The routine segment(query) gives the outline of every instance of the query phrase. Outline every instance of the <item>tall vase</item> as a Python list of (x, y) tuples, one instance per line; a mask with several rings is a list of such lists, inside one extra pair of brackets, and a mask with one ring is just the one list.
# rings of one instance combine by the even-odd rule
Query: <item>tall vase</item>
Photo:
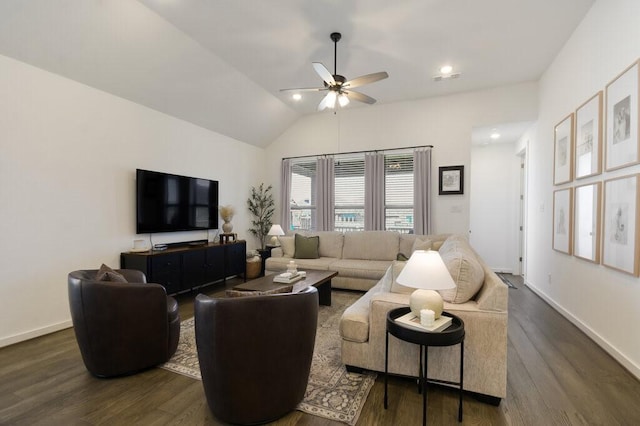
[(233, 224), (228, 220), (225, 220), (222, 226), (222, 229), (225, 234), (227, 234), (231, 233), (233, 228)]

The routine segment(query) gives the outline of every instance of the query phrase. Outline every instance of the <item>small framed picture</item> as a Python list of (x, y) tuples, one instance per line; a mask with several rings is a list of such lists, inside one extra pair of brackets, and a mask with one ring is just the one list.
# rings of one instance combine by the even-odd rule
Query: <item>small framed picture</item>
[(606, 149), (605, 162), (605, 171), (613, 170), (639, 163), (638, 132), (639, 128), (638, 119), (638, 99), (640, 66), (638, 60), (606, 86), (606, 118), (605, 145)]
[(602, 161), (601, 157), (602, 149), (602, 98), (602, 91), (599, 92), (579, 107), (576, 112), (576, 128), (574, 171), (575, 178), (579, 179), (600, 174), (602, 169)]
[(562, 253), (571, 254), (572, 244), (572, 187), (565, 189), (554, 191), (553, 212), (553, 249)]
[(464, 176), (464, 168), (463, 164), (458, 166), (451, 166), (439, 167), (439, 195), (463, 194)]
[(572, 113), (554, 127), (554, 174), (553, 179), (554, 185), (558, 185), (572, 181), (573, 142), (574, 132), (573, 133), (574, 119), (574, 114)]
[(574, 256), (596, 263), (600, 263), (600, 245), (601, 223), (600, 219), (601, 203), (601, 182), (577, 186), (574, 190), (574, 243), (573, 252)]
[(639, 275), (637, 248), (638, 244), (638, 194), (640, 173), (607, 180), (604, 185), (604, 221), (603, 244), (603, 265), (615, 269), (637, 276)]

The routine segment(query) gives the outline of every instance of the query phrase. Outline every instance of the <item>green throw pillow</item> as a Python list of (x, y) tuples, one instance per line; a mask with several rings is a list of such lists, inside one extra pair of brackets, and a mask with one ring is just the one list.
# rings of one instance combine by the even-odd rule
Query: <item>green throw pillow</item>
[(319, 246), (319, 236), (315, 236), (307, 237), (299, 234), (295, 234), (295, 247), (294, 258), (301, 259), (312, 259), (319, 258), (319, 254), (318, 250)]
[(402, 253), (398, 253), (397, 256), (396, 260), (401, 261), (408, 261), (408, 258)]

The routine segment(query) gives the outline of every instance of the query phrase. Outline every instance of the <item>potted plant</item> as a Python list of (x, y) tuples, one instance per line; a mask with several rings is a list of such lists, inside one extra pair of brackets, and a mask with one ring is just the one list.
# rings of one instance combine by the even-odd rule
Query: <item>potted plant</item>
[(274, 204), (273, 196), (271, 192), (272, 186), (270, 185), (265, 188), (262, 182), (258, 188), (252, 186), (250, 196), (247, 201), (248, 208), (253, 217), (251, 222), (252, 226), (248, 231), (259, 240), (261, 250), (265, 250), (265, 242), (270, 228), (272, 224), (272, 217), (274, 213)]

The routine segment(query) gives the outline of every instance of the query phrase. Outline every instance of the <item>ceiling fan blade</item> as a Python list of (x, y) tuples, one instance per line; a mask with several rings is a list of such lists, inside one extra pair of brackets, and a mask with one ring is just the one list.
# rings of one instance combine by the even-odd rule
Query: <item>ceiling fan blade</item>
[(345, 82), (342, 87), (349, 88), (353, 88), (372, 83), (389, 77), (387, 72), (378, 72), (358, 77), (352, 80)]
[(329, 91), (326, 96), (322, 99), (317, 108), (317, 111), (322, 111), (327, 108), (334, 108), (337, 97), (337, 93), (334, 91)]
[(324, 81), (331, 86), (335, 85), (336, 83), (332, 74), (331, 73), (322, 63), (318, 62), (313, 62), (312, 64), (314, 69), (316, 72), (323, 80)]
[(321, 91), (328, 90), (328, 89), (324, 87), (321, 87), (317, 88), (295, 88), (281, 89), (278, 91), (282, 92), (293, 91), (299, 92), (314, 91)]
[(370, 104), (374, 104), (377, 100), (367, 95), (363, 94), (362, 93), (350, 90), (346, 92), (346, 90), (342, 92), (347, 95), (349, 99)]

